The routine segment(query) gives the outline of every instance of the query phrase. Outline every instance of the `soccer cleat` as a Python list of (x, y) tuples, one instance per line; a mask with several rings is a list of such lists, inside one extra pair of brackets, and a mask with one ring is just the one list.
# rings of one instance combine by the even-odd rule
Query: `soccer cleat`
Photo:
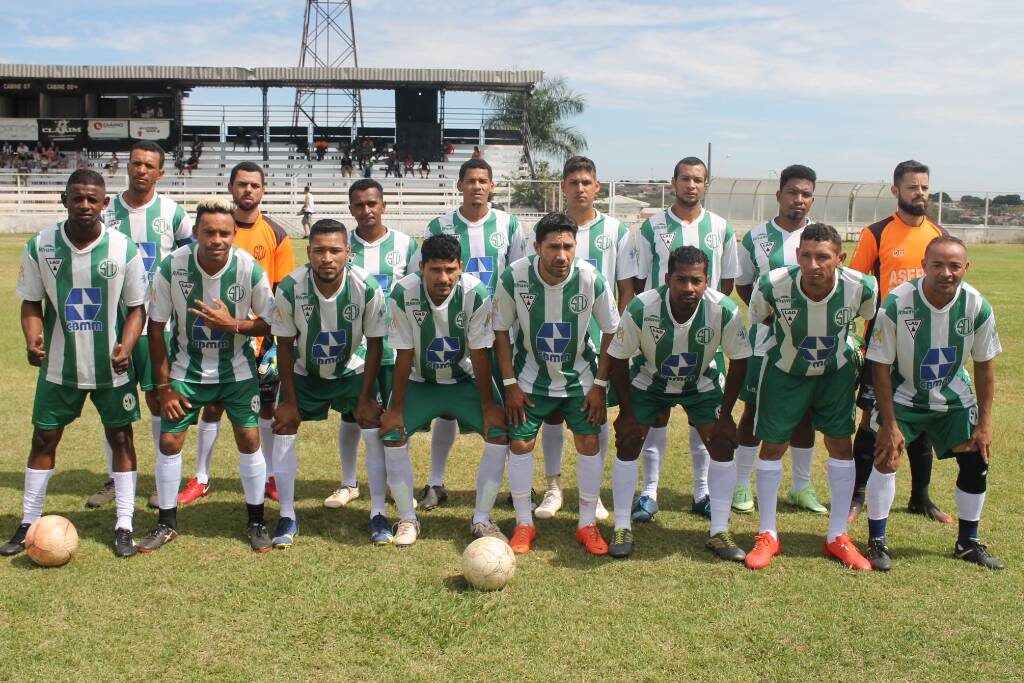
[(798, 491), (789, 491), (787, 498), (789, 504), (799, 508), (820, 514), (824, 514), (828, 513), (828, 509), (818, 501), (814, 487), (809, 485)]
[(393, 539), (393, 544), (398, 548), (406, 548), (412, 546), (417, 540), (420, 530), (420, 525), (417, 519), (403, 519), (398, 522)]
[(134, 541), (133, 532), (127, 529), (119, 528), (115, 530), (114, 551), (116, 556), (124, 558), (130, 557), (136, 554), (138, 550)]
[(955, 545), (953, 555), (956, 558), (969, 562), (974, 563), (991, 570), (1000, 570), (1005, 569), (1005, 564), (991, 555), (988, 551), (986, 546), (976, 539), (971, 539), (965, 544), (961, 544), (958, 540)]
[(487, 521), (472, 523), (470, 529), (473, 537), (478, 538), (489, 537), (496, 538), (508, 544), (508, 539), (501, 531), (497, 524), (490, 519), (485, 520)]
[[(530, 495), (531, 507), (531, 511), (536, 511), (538, 506), (536, 500), (536, 491), (531, 487)], [(514, 502), (510, 492), (506, 500), (507, 505), (514, 508)]]
[(370, 539), (373, 544), (379, 546), (387, 545), (392, 543), (394, 537), (391, 528), (391, 524), (388, 518), (380, 513), (371, 517), (369, 524)]
[(115, 499), (115, 490), (114, 481), (111, 477), (104, 484), (101, 489), (87, 499), (86, 504), (86, 508), (98, 508), (110, 503)]
[(746, 557), (746, 553), (738, 546), (728, 532), (720, 532), (708, 538), (706, 542), (706, 547), (710, 550), (720, 559), (728, 561), (743, 562)]
[(524, 525), (518, 525), (514, 528), (509, 544), (515, 554), (525, 554), (531, 551), (533, 541), (536, 539), (537, 533), (535, 526), (522, 524)]
[(430, 511), (446, 502), (448, 498), (448, 494), (446, 488), (442, 485), (425, 485), (416, 497), (418, 507), (424, 511)]
[(596, 520), (602, 521), (607, 520), (609, 516), (609, 512), (608, 511), (603, 504), (599, 497), (596, 502), (595, 514)]
[(325, 499), (323, 504), (325, 508), (333, 509), (337, 509), (345, 506), (360, 495), (358, 486), (342, 486)]
[(781, 546), (780, 541), (769, 532), (765, 531), (758, 534), (755, 538), (755, 544), (752, 550), (745, 556), (744, 563), (747, 568), (755, 570), (763, 569), (769, 566), (773, 558), (781, 553)]
[(606, 555), (610, 552), (608, 545), (602, 536), (596, 524), (589, 524), (578, 528), (575, 535), (576, 539), (586, 550), (590, 555)]
[(158, 510), (159, 508), (159, 499), (158, 492), (154, 491), (148, 499), (147, 502), (147, 507), (151, 509)]
[(871, 563), (859, 552), (854, 543), (847, 533), (839, 535), (832, 543), (825, 542), (823, 553), (825, 557), (835, 559), (848, 568), (860, 571), (871, 571), (872, 567)]
[(731, 506), (733, 510), (742, 513), (748, 513), (753, 511), (754, 507), (754, 502), (751, 485), (737, 485), (734, 490)]
[(871, 538), (868, 543), (866, 556), (873, 570), (878, 571), (889, 571), (891, 568), (891, 555), (884, 538)]
[(248, 523), (247, 530), (247, 534), (251, 547), (254, 552), (261, 553), (270, 552), (273, 548), (273, 544), (266, 527), (263, 523), (256, 522)]
[(540, 519), (549, 519), (554, 517), (557, 512), (561, 509), (563, 502), (563, 495), (561, 489), (549, 488), (545, 492), (541, 502), (536, 508), (534, 512), (535, 516)]
[(26, 547), (25, 540), (30, 524), (24, 523), (18, 527), (8, 542), (0, 546), (0, 556), (14, 556), (24, 551)]
[(265, 488), (265, 497), (276, 502), (279, 502), (279, 495), (277, 490), (275, 478), (272, 476), (266, 481)]
[(954, 520), (951, 516), (940, 509), (927, 497), (922, 500), (918, 500), (912, 499), (908, 501), (907, 512), (915, 514), (920, 514), (930, 518), (942, 524), (952, 524)]
[(633, 553), (634, 539), (631, 529), (623, 528), (616, 528), (613, 533), (613, 538), (608, 547), (608, 554), (615, 558), (627, 558)]
[(137, 551), (144, 553), (148, 553), (153, 552), (175, 539), (178, 535), (176, 530), (167, 525), (158, 523), (156, 527), (148, 534), (139, 541), (137, 545)]
[(187, 483), (177, 497), (177, 502), (179, 506), (184, 506), (190, 504), (199, 498), (207, 495), (211, 487), (209, 483), (204, 484), (199, 482), (194, 476)]
[(294, 543), (294, 538), (299, 532), (299, 526), (296, 520), (288, 517), (281, 517), (278, 522), (272, 542), (274, 549), (286, 549), (291, 547)]
[(853, 524), (863, 509), (864, 507), (864, 500), (855, 498), (851, 502), (848, 514), (847, 521), (848, 524)]
[(702, 498), (693, 502), (691, 506), (691, 512), (710, 519), (711, 514), (710, 497), (711, 496), (707, 495)]
[(644, 523), (652, 522), (659, 510), (657, 500), (649, 496), (641, 495), (635, 501), (631, 513), (631, 517), (632, 521)]

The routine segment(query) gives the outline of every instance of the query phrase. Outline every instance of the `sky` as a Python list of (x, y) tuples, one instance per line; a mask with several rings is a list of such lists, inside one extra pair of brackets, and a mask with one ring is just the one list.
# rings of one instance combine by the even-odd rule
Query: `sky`
[[(932, 167), (932, 188), (950, 191), (1021, 191), (1024, 186), (1024, 42), (1024, 2), (905, 0), (845, 2), (790, 2), (557, 0), (487, 3), (452, 0), (354, 0), (359, 66), (540, 69), (548, 76), (563, 76), (587, 101), (587, 110), (571, 122), (584, 133), (602, 180), (668, 178), (676, 160), (687, 155), (705, 156), (708, 142), (713, 143), (712, 170), (715, 176), (768, 178), (792, 162), (810, 165), (822, 179), (885, 181), (898, 161), (914, 157)], [(255, 67), (297, 65), (305, 2), (301, 0), (181, 0), (175, 2), (107, 0), (88, 3), (55, 0), (5, 7), (6, 40), (0, 45), (0, 62), (70, 64), (163, 64)], [(258, 91), (196, 90), (190, 103), (259, 103)], [(288, 104), (295, 95), (277, 90), (273, 101)]]

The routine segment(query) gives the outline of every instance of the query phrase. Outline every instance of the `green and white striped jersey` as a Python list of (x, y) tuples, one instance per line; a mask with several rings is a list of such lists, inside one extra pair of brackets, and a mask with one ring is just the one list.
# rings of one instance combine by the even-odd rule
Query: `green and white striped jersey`
[[(427, 226), (427, 235), (450, 234), (459, 239), (462, 251), (463, 270), (482, 281), (492, 294), (502, 273), (512, 262), (526, 255), (527, 238), (520, 225), (517, 217), (492, 207), (481, 221), (474, 223), (467, 221), (458, 210), (435, 218)], [(419, 270), (420, 255), (418, 251), (410, 266), (410, 273)]]
[[(405, 233), (386, 227), (386, 235), (374, 242), (363, 241), (354, 229), (348, 233), (351, 252), (350, 262), (373, 275), (382, 289), (385, 300), (385, 325), (387, 321), (387, 297), (396, 282), (410, 272), (410, 265), (417, 250), (417, 242)], [(383, 343), (381, 366), (394, 365), (395, 353), (385, 335)], [(366, 348), (364, 339), (357, 350), (357, 354), (353, 361), (358, 361), (360, 372), (362, 367), (362, 360), (365, 356)]]
[(788, 374), (806, 376), (830, 374), (851, 361), (847, 337), (849, 322), (855, 318), (872, 319), (876, 309), (877, 283), (874, 277), (841, 266), (835, 270), (835, 284), (830, 294), (821, 301), (811, 301), (800, 291), (800, 266), (789, 266), (771, 270), (759, 278), (751, 296), (749, 311), (751, 321), (762, 321), (772, 315), (770, 347), (765, 355), (766, 360)]
[(102, 225), (99, 238), (83, 249), (77, 249), (67, 236), (62, 222), (42, 231), (29, 240), (23, 253), (16, 293), (24, 301), (43, 302), (43, 334), (46, 356), (39, 371), (46, 382), (81, 389), (103, 389), (123, 386), (130, 381), (129, 373), (117, 374), (112, 368), (111, 355), (120, 338), (126, 307), (142, 305), (146, 299), (147, 277), (136, 245), (120, 233)]
[(636, 250), (630, 231), (622, 222), (598, 211), (596, 217), (591, 221), (578, 227), (575, 252), (576, 258), (585, 261), (602, 273), (608, 283), (612, 285), (617, 281), (640, 276)]
[(662, 394), (702, 393), (718, 389), (722, 369), (715, 367), (714, 357), (720, 346), (729, 359), (749, 358), (752, 353), (739, 308), (730, 298), (708, 287), (689, 320), (676, 322), (671, 310), (667, 285), (643, 292), (627, 305), (615, 336), (609, 347), (609, 356), (629, 361), (639, 350), (642, 361), (631, 383), (636, 389)]
[(233, 319), (245, 319), (255, 315), (272, 324), (274, 304), (273, 294), (266, 274), (252, 256), (243, 250), (232, 247), (226, 264), (217, 274), (209, 275), (198, 264), (196, 242), (179, 248), (162, 261), (153, 280), (149, 316), (152, 321), (163, 322), (174, 319), (169, 357), (171, 379), (202, 384), (219, 384), (246, 380), (256, 376), (255, 356), (250, 337), (212, 329), (199, 317), (189, 311), (199, 299), (211, 306), (215, 298), (225, 305)]
[[(765, 223), (756, 226), (742, 237), (738, 251), (739, 272), (735, 281), (735, 285), (753, 285), (761, 275), (773, 269), (797, 264), (796, 255), (802, 233), (808, 222), (796, 230), (789, 232), (778, 226), (773, 218)], [(769, 334), (769, 327), (761, 323), (753, 323), (750, 330), (750, 341), (756, 356), (763, 356), (765, 351), (764, 343)]]
[(515, 338), (513, 342), (513, 367), (520, 386), (525, 393), (551, 397), (582, 396), (592, 385), (596, 369), (594, 352), (589, 343), (589, 326), (592, 318), (596, 320), (601, 333), (614, 334), (619, 322), (614, 297), (604, 276), (586, 262), (575, 260), (566, 280), (555, 286), (547, 285), (539, 275), (537, 255), (516, 261), (502, 273), (495, 296), (493, 330), (507, 331), (515, 327)]
[(395, 349), (412, 349), (414, 353), (411, 381), (441, 384), (452, 384), (474, 377), (469, 350), (491, 348), (494, 338), (491, 324), (492, 300), (483, 284), (473, 275), (464, 272), (447, 299), (441, 305), (433, 305), (419, 273), (411, 273), (397, 283), (390, 296), (391, 323), (390, 340)]
[(279, 337), (294, 337), (296, 350), (294, 372), (299, 375), (330, 379), (354, 376), (362, 372), (362, 359), (353, 364), (356, 349), (363, 345), (365, 337), (384, 337), (386, 333), (384, 293), (375, 276), (352, 264), (346, 265), (338, 290), (326, 298), (316, 286), (310, 266), (306, 264), (293, 271), (280, 282), (275, 293), (275, 307), (272, 334)]
[(693, 223), (687, 224), (673, 214), (670, 207), (656, 212), (642, 224), (636, 239), (637, 254), (640, 277), (646, 277), (645, 289), (655, 289), (664, 283), (670, 253), (681, 246), (694, 246), (700, 248), (709, 258), (708, 273), (709, 286), (714, 289), (720, 289), (722, 279), (735, 279), (739, 273), (737, 249), (734, 227), (723, 218), (705, 209)]
[(923, 277), (899, 285), (889, 293), (878, 312), (866, 357), (872, 361), (892, 365), (892, 379), (895, 402), (904, 406), (944, 412), (952, 408), (969, 408), (977, 404), (965, 366), (969, 357), (978, 362), (989, 361), (1002, 351), (995, 325), (995, 316), (989, 303), (976, 289), (966, 283), (962, 283), (954, 299), (942, 309), (936, 309), (926, 300), (922, 287)]

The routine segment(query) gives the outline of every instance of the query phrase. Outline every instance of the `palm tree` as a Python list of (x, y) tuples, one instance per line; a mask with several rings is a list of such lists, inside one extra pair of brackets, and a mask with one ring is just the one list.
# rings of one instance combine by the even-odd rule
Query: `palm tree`
[[(527, 116), (530, 138), (529, 143), (532, 150), (561, 162), (587, 149), (586, 139), (578, 128), (565, 124), (566, 119), (578, 115), (584, 111), (586, 104), (584, 96), (570, 89), (563, 76), (542, 81), (536, 88), (529, 100)], [(484, 103), (496, 111), (486, 122), (487, 127), (522, 128), (524, 99), (520, 94), (484, 93)]]

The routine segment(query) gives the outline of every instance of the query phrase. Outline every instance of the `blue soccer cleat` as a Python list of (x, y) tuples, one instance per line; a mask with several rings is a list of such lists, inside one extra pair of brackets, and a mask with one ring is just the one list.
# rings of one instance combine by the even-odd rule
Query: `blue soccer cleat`
[(632, 509), (631, 518), (634, 521), (644, 523), (651, 522), (654, 518), (659, 510), (658, 502), (653, 498), (645, 495), (640, 495), (635, 501)]
[(286, 517), (280, 517), (272, 542), (274, 549), (286, 549), (291, 547), (294, 543), (294, 538), (299, 532), (299, 526), (296, 520)]
[(390, 521), (387, 517), (382, 514), (377, 514), (371, 518), (369, 525), (370, 536), (371, 543), (380, 546), (391, 544), (394, 538)]

